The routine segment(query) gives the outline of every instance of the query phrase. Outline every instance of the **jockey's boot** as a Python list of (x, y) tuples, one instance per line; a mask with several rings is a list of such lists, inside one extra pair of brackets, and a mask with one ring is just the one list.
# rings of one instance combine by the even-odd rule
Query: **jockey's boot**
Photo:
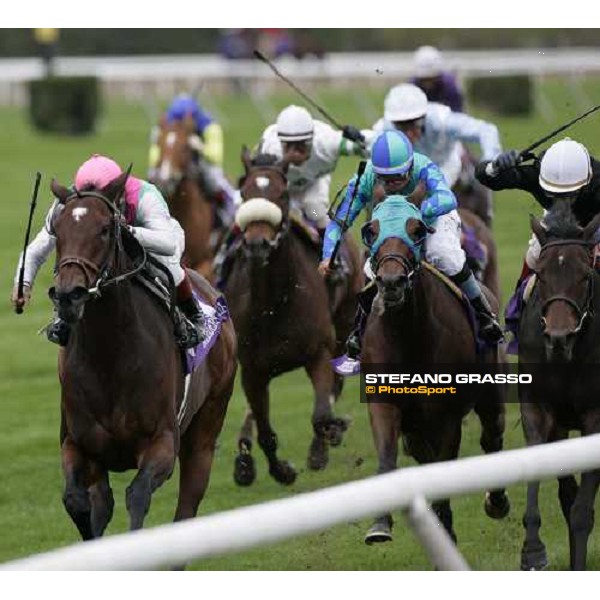
[(466, 261), (459, 274), (449, 277), (466, 295), (476, 313), (480, 330), (479, 332), (482, 339), (488, 343), (493, 345), (503, 341), (504, 337), (502, 328), (497, 320), (497, 316), (493, 312), (489, 303), (482, 291), (478, 283)]
[(203, 314), (196, 303), (193, 297), (191, 283), (187, 274), (184, 279), (177, 288), (177, 305), (183, 314), (185, 318), (181, 320), (177, 320), (176, 327), (176, 336), (178, 344), (184, 349), (193, 348), (203, 341), (205, 337), (204, 330), (204, 319)]
[(70, 327), (68, 323), (57, 316), (56, 316), (46, 329), (46, 333), (48, 340), (59, 345), (59, 346), (63, 347), (67, 346), (70, 332)]
[(359, 359), (362, 351), (362, 338), (365, 330), (368, 317), (371, 309), (372, 303), (377, 293), (377, 289), (376, 285), (372, 283), (361, 290), (358, 295), (358, 299), (357, 310), (355, 315), (354, 326), (346, 341), (346, 353), (348, 357), (357, 360)]

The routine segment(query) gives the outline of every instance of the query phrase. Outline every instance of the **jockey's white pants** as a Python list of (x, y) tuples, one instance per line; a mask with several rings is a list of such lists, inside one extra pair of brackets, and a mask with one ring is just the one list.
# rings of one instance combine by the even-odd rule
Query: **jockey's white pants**
[(306, 217), (315, 223), (317, 227), (321, 229), (326, 227), (329, 222), (328, 212), (329, 206), (329, 195), (331, 180), (331, 175), (327, 174), (318, 178), (306, 188), (299, 192), (290, 189), (290, 199), (300, 205)]
[(463, 146), (460, 142), (457, 142), (452, 145), (451, 150), (445, 158), (444, 160), (438, 163), (449, 187), (452, 188), (458, 180), (462, 171), (462, 157), (465, 150)]
[(233, 199), (236, 193), (235, 189), (227, 179), (221, 166), (210, 163), (206, 161), (202, 161), (200, 167), (205, 178), (206, 185), (207, 185), (211, 194), (223, 191), (229, 198)]
[(173, 277), (175, 286), (178, 286), (183, 280), (185, 276), (185, 272), (181, 265), (181, 260), (185, 247), (185, 235), (183, 230), (178, 221), (172, 218), (170, 219), (177, 250), (171, 255), (167, 256), (151, 253), (154, 258), (168, 269)]
[[(451, 278), (461, 271), (467, 259), (461, 244), (461, 219), (456, 209), (437, 218), (433, 225), (436, 233), (428, 234), (425, 243), (425, 260)], [(375, 278), (371, 268), (370, 259), (365, 263), (363, 271), (370, 280)]]

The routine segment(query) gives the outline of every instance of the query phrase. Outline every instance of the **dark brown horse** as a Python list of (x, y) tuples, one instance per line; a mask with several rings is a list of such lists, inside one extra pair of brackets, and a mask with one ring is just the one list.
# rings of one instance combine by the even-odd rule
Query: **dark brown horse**
[[(118, 199), (127, 175), (125, 173), (102, 190), (83, 191), (77, 196), (53, 181), (52, 191), (64, 206), (54, 225), (57, 239), (57, 274), (50, 294), (61, 317), (72, 325), (69, 343), (59, 356), (59, 375), (62, 389), (61, 426), (62, 463), (65, 480), (64, 505), (84, 540), (101, 536), (112, 517), (114, 502), (109, 482), (109, 471), (138, 470), (127, 491), (126, 502), (131, 529), (141, 528), (150, 505), (152, 493), (171, 476), (177, 455), (180, 460), (179, 498), (174, 520), (193, 518), (207, 487), (217, 437), (222, 427), (236, 372), (236, 341), (232, 323), (224, 321), (219, 337), (204, 362), (191, 376), (186, 398), (187, 411), (178, 416), (184, 397), (184, 379), (181, 353), (175, 342), (172, 319), (164, 307), (129, 275), (139, 269), (123, 248), (137, 243), (122, 226)], [(198, 274), (189, 273), (195, 288), (210, 304), (215, 305), (217, 294)]]
[(195, 121), (191, 117), (169, 124), (162, 122), (157, 143), (160, 150), (160, 156), (153, 181), (166, 197), (171, 215), (178, 220), (184, 230), (186, 243), (184, 261), (188, 266), (208, 278), (212, 278), (212, 260), (216, 243), (211, 240), (215, 218), (215, 207), (200, 185), (198, 169), (193, 158), (193, 154), (201, 152), (201, 141), (195, 130)]
[(491, 229), (493, 220), (493, 198), (491, 190), (480, 183), (474, 176), (475, 166), (477, 162), (474, 156), (467, 151), (463, 155), (463, 169), (460, 177), (454, 185), (452, 189), (457, 199), (459, 207), (469, 210), (480, 218), (486, 226)]
[[(485, 362), (487, 372), (505, 372), (504, 360), (497, 350), (490, 349), (482, 356), (478, 355), (474, 336), (464, 307), (458, 298), (441, 279), (419, 265), (411, 249), (401, 239), (390, 237), (384, 241), (373, 258), (374, 270), (378, 290), (364, 335), (362, 365), (389, 365), (410, 372), (422, 373), (423, 369), (471, 367)], [(458, 458), (463, 417), (474, 407), (482, 424), (481, 446), (485, 453), (500, 451), (503, 445), (505, 387), (500, 385), (493, 385), (485, 398), (480, 399), (474, 394), (457, 394), (431, 399), (420, 396), (403, 396), (393, 403), (378, 399), (378, 395), (369, 396), (368, 410), (379, 463), (378, 474), (396, 469), (399, 437), (403, 438), (405, 451), (421, 464)], [(486, 494), (485, 511), (491, 518), (502, 518), (508, 514), (509, 504), (504, 489), (490, 491)], [(366, 543), (391, 541), (392, 517), (388, 514), (377, 519), (365, 538)], [(450, 535), (455, 539), (449, 499), (433, 502), (433, 509)], [(414, 218), (408, 218), (406, 225), (407, 234), (416, 242), (423, 239), (426, 233), (425, 224)], [(379, 224), (374, 212), (374, 219), (366, 227), (373, 240), (379, 235)], [(488, 293), (491, 304), (496, 300)]]
[(238, 336), (242, 383), (250, 408), (241, 431), (234, 475), (235, 481), (241, 485), (250, 485), (255, 477), (254, 460), (250, 454), (255, 420), (258, 433), (258, 441), (268, 460), (270, 473), (279, 483), (290, 484), (296, 479), (296, 472), (290, 464), (277, 457), (277, 436), (271, 425), (269, 409), (269, 381), (281, 374), (303, 366), (311, 380), (315, 395), (312, 422), (314, 434), (308, 457), (308, 466), (313, 469), (324, 468), (328, 460), (328, 445), (339, 445), (347, 423), (333, 415), (332, 406), (341, 391), (341, 379), (334, 375), (328, 361), (339, 352), (343, 352), (343, 345), (352, 326), (361, 279), (358, 247), (349, 237), (346, 241), (347, 259), (351, 271), (342, 283), (330, 288), (318, 273), (319, 240), (310, 240), (291, 221), (285, 166), (271, 156), (257, 156), (253, 165), (246, 152), (244, 156), (246, 176), (241, 189), (244, 201), (238, 211), (237, 219), (244, 233), (241, 244), (233, 257), (231, 271), (224, 288)]
[[(597, 316), (600, 309), (600, 278), (593, 264), (593, 237), (600, 224), (600, 215), (584, 228), (579, 227), (568, 208), (553, 211), (544, 218), (547, 229), (542, 228), (539, 220), (532, 217), (532, 228), (542, 247), (536, 268), (537, 283), (522, 313), (519, 330), (519, 364), (521, 370), (531, 371), (533, 384), (519, 386), (522, 421), (527, 445), (546, 443), (566, 438), (571, 430), (579, 430), (583, 436), (600, 432), (600, 321)], [(582, 474), (580, 486), (571, 474), (558, 478), (560, 505), (569, 530), (571, 568), (577, 570), (586, 569), (587, 542), (594, 524), (594, 502), (600, 482), (600, 469)], [(546, 549), (539, 535), (541, 520), (538, 504), (539, 482), (530, 482), (527, 489), (527, 506), (523, 521), (526, 532), (520, 567), (526, 570), (543, 569), (547, 564)]]

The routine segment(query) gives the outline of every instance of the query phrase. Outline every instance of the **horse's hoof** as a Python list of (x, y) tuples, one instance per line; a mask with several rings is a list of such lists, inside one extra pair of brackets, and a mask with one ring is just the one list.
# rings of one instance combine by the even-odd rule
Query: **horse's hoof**
[(543, 545), (539, 548), (531, 551), (522, 550), (520, 569), (526, 571), (535, 571), (544, 570), (548, 565), (548, 561), (545, 547)]
[(484, 509), (487, 516), (493, 519), (502, 519), (509, 515), (510, 509), (510, 502), (506, 493), (507, 492), (486, 492), (484, 505)]
[(240, 454), (235, 457), (234, 472), (234, 481), (239, 486), (249, 486), (256, 480), (256, 471), (254, 458), (249, 454)]
[(326, 429), (326, 437), (329, 443), (332, 447), (336, 447), (340, 445), (343, 439), (343, 435), (349, 428), (351, 421), (350, 417), (335, 417)]
[(328, 443), (324, 437), (320, 436), (315, 436), (311, 444), (307, 461), (308, 468), (312, 470), (321, 470), (325, 468), (328, 463), (329, 458), (328, 453)]
[(393, 524), (390, 516), (379, 519), (375, 521), (365, 536), (364, 541), (367, 545), (373, 545), (371, 544), (390, 542), (393, 540), (392, 535), (392, 528)]
[(276, 465), (269, 470), (271, 476), (279, 483), (286, 485), (290, 485), (294, 483), (298, 474), (291, 464), (286, 461), (279, 461)]

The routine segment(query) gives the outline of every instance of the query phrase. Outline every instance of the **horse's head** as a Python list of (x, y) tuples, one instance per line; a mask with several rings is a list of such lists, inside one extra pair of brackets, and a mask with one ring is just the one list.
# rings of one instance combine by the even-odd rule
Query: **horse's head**
[(594, 236), (600, 224), (600, 216), (595, 217), (585, 228), (581, 228), (570, 211), (557, 210), (546, 215), (544, 226), (536, 217), (531, 216), (531, 227), (541, 246), (541, 250), (536, 269), (538, 279), (537, 283), (547, 360), (569, 362), (573, 355), (573, 346), (578, 333), (592, 312), (594, 275), (593, 258)]
[(398, 308), (403, 305), (412, 284), (413, 277), (419, 266), (422, 244), (428, 232), (432, 231), (422, 220), (419, 210), (411, 203), (401, 196), (391, 196), (375, 207), (371, 221), (364, 225), (362, 229), (363, 242), (370, 248), (372, 269), (379, 292), (386, 308)]
[(172, 196), (181, 182), (188, 173), (193, 160), (194, 155), (202, 152), (202, 141), (196, 132), (194, 120), (191, 115), (182, 120), (169, 123), (162, 121), (158, 134), (157, 142), (159, 156), (152, 182), (168, 197)]
[(250, 258), (266, 261), (272, 249), (276, 247), (287, 228), (289, 212), (289, 197), (287, 189), (287, 163), (278, 161), (276, 157), (271, 155), (259, 155), (251, 159), (245, 147), (242, 154), (242, 159), (245, 169), (245, 174), (241, 184), (240, 191), (243, 201), (236, 214), (236, 222), (244, 234), (243, 245), (246, 255)]
[(120, 234), (121, 220), (120, 202), (129, 171), (122, 174), (101, 189), (95, 189), (91, 186), (73, 192), (53, 180), (51, 187), (53, 194), (64, 207), (54, 221), (53, 227), (56, 238), (56, 267), (55, 286), (50, 289), (49, 296), (57, 308), (59, 316), (67, 322), (74, 322), (82, 317), (85, 303), (114, 265), (117, 243)]

